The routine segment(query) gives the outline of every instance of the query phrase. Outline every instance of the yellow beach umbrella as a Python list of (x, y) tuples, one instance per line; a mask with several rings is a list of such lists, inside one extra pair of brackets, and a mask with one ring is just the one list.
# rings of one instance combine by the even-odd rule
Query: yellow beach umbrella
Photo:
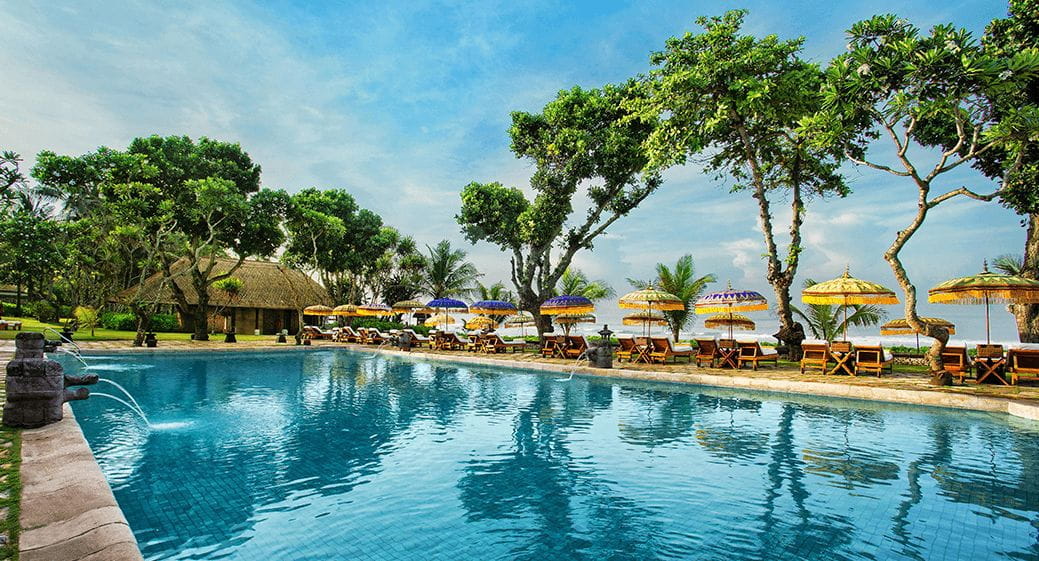
[[(904, 318), (900, 318), (888, 322), (880, 326), (880, 334), (884, 336), (892, 335), (911, 334), (916, 334), (916, 344), (918, 351), (920, 347), (919, 338), (920, 332), (914, 329), (909, 325), (908, 320)], [(944, 327), (950, 335), (955, 334), (955, 326), (950, 322), (941, 318), (927, 317), (921, 317), (919, 318), (924, 324)]]
[(747, 316), (740, 314), (715, 314), (705, 319), (704, 323), (705, 327), (709, 328), (728, 327), (730, 332), (731, 339), (732, 329), (737, 328), (743, 330), (753, 330), (756, 326), (755, 322)]
[(844, 340), (847, 340), (847, 307), (854, 305), (892, 305), (900, 303), (894, 292), (884, 286), (868, 281), (851, 277), (847, 267), (845, 271), (841, 277), (813, 285), (802, 291), (802, 301), (807, 304), (832, 305), (839, 305), (843, 307), (845, 319), (844, 326)]
[(622, 317), (622, 325), (641, 325), (643, 328), (643, 335), (648, 336), (650, 326), (665, 326), (669, 324), (662, 312), (646, 310), (643, 310), (628, 314)]
[(494, 320), (486, 316), (481, 315), (470, 319), (465, 324), (465, 328), (469, 330), (477, 330), (494, 328), (497, 324)]
[[(643, 310), (651, 314), (655, 311), (671, 311), (682, 310), (686, 308), (685, 303), (677, 296), (668, 292), (660, 290), (652, 286), (643, 289), (637, 290), (624, 295), (618, 301), (618, 306), (623, 309)], [(645, 326), (648, 334), (650, 322), (645, 322)]]
[(941, 283), (928, 291), (928, 301), (932, 303), (973, 304), (986, 304), (986, 340), (990, 343), (989, 305), (993, 303), (1000, 304), (1012, 304), (1039, 303), (1039, 281), (1018, 276), (1000, 274), (989, 271), (986, 260), (982, 272), (976, 275), (952, 279)]
[(555, 316), (553, 322), (564, 327), (564, 334), (568, 336), (572, 326), (578, 323), (593, 323), (596, 321), (596, 317), (592, 314), (588, 313), (569, 313), (565, 314), (559, 314)]
[(357, 308), (359, 308), (355, 305), (349, 304), (345, 304), (343, 305), (339, 305), (332, 309), (331, 315), (341, 316), (346, 317), (353, 317), (358, 315)]
[(312, 305), (304, 308), (304, 315), (323, 316), (332, 315), (334, 309), (325, 305)]
[(425, 320), (424, 324), (427, 326), (433, 327), (440, 325), (454, 324), (457, 320), (453, 317), (445, 313), (442, 313), (431, 316)]

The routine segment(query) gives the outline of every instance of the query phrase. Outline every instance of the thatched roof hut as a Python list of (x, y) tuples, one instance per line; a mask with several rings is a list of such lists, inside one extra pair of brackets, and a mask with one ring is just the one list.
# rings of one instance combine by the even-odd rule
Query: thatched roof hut
[[(213, 308), (233, 309), (236, 316), (238, 332), (249, 332), (257, 330), (264, 332), (276, 332), (284, 328), (293, 331), (298, 327), (296, 312), (304, 307), (315, 304), (332, 305), (332, 300), (324, 287), (303, 273), (275, 262), (252, 260), (246, 260), (231, 276), (241, 280), (243, 284), (238, 294), (230, 302), (224, 292), (211, 286), (209, 290), (209, 300)], [(140, 296), (146, 300), (166, 305), (175, 305), (176, 301), (170, 286), (161, 284), (161, 275), (155, 274), (146, 281)], [(189, 264), (188, 259), (183, 259), (172, 265), (171, 270), (175, 275), (174, 281), (184, 293), (189, 304), (198, 303), (198, 295), (192, 285), (190, 274), (185, 271)], [(219, 258), (213, 271), (214, 275), (229, 271), (238, 260)], [(137, 287), (131, 287), (118, 294), (110, 300), (122, 304), (137, 295)], [(211, 318), (210, 323), (215, 330), (220, 330), (224, 319), (220, 318)], [(182, 328), (191, 329), (190, 318), (181, 317)]]

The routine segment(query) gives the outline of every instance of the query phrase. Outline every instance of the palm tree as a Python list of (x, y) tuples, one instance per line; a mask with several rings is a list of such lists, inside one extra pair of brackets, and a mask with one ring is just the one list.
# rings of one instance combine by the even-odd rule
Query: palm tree
[(685, 305), (685, 309), (664, 312), (664, 316), (667, 320), (675, 342), (679, 342), (680, 332), (692, 324), (695, 317), (693, 310), (694, 303), (701, 295), (709, 283), (717, 282), (714, 274), (707, 274), (697, 278), (694, 262), (691, 255), (687, 254), (678, 259), (673, 271), (661, 262), (656, 265), (657, 278), (653, 281), (643, 281), (628, 279), (630, 284), (638, 289), (643, 289), (653, 286), (679, 297)]
[[(865, 327), (879, 325), (886, 317), (886, 312), (878, 306), (870, 305), (852, 305), (846, 306), (850, 312), (844, 319), (844, 305), (809, 304), (807, 309), (803, 311), (798, 307), (792, 306), (793, 313), (804, 320), (815, 338), (827, 341), (835, 339), (837, 335), (845, 331), (846, 326), (856, 326)], [(815, 280), (809, 278), (804, 281), (804, 289), (817, 284)]]
[(992, 264), (994, 269), (1006, 275), (1020, 276), (1024, 269), (1024, 258), (1019, 255), (1005, 254), (994, 258)]
[(556, 292), (560, 295), (582, 296), (594, 301), (612, 297), (616, 295), (614, 291), (604, 280), (590, 280), (585, 273), (577, 269), (568, 268), (564, 272), (560, 279)]
[(427, 261), (426, 274), (423, 280), (423, 290), (434, 298), (453, 297), (465, 297), (471, 294), (474, 284), (481, 275), (473, 264), (465, 260), (467, 253), (462, 249), (452, 249), (449, 240), (443, 240), (434, 247), (427, 246), (429, 256)]

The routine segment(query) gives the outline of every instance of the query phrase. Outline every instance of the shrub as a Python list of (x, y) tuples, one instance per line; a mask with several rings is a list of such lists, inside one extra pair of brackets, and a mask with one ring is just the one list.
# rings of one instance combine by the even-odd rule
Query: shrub
[(132, 331), (136, 329), (136, 320), (134, 314), (130, 313), (114, 312), (106, 312), (101, 315), (99, 322), (102, 327), (112, 330), (128, 331)]
[(49, 323), (54, 322), (57, 318), (57, 310), (53, 305), (43, 300), (29, 304), (26, 308), (26, 315), (30, 317), (34, 317), (39, 321), (43, 323)]
[(98, 324), (99, 318), (97, 311), (94, 308), (85, 306), (77, 306), (73, 312), (78, 329), (89, 329), (92, 337), (94, 334), (94, 330)]
[(152, 331), (161, 332), (177, 332), (180, 328), (176, 314), (156, 314), (152, 316), (151, 324)]

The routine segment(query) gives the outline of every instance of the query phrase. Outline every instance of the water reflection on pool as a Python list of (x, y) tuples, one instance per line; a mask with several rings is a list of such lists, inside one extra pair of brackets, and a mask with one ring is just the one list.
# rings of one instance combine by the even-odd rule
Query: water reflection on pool
[(1039, 428), (1028, 422), (979, 413), (582, 377), (559, 383), (558, 375), (408, 361), (340, 351), (112, 356), (92, 362), (133, 393), (155, 426), (152, 431), (114, 400), (93, 399), (74, 404), (75, 413), (148, 559), (318, 560), (335, 559), (914, 559), (1039, 559)]

